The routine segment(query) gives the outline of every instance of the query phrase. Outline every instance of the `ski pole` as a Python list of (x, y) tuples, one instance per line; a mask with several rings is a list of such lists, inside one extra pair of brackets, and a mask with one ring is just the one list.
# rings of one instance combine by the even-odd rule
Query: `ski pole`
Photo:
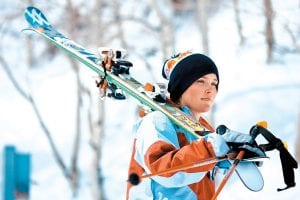
[(222, 181), (217, 189), (217, 190), (211, 200), (216, 200), (217, 197), (222, 190), (236, 168), (238, 164), (242, 159), (244, 157), (245, 151), (246, 150), (243, 150), (239, 152), (230, 169), (223, 179)]
[(164, 170), (157, 172), (144, 175), (140, 176), (139, 175), (135, 173), (131, 173), (129, 176), (128, 182), (129, 182), (133, 185), (138, 185), (142, 180), (143, 179), (155, 176), (157, 176), (170, 173), (181, 171), (194, 168), (203, 166), (216, 163), (219, 162), (232, 158), (232, 154), (228, 154), (223, 157), (215, 157), (207, 159), (201, 160), (191, 163), (181, 165), (177, 166)]

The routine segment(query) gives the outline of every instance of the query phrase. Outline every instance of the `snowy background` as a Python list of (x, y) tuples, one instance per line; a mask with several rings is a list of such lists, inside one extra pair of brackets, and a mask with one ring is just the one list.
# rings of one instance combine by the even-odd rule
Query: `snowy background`
[[(263, 34), (264, 21), (261, 17), (263, 11), (253, 10), (249, 13), (242, 15), (245, 28), (245, 35), (248, 39), (245, 46), (240, 47), (237, 38), (237, 33), (233, 18), (232, 8), (225, 8), (216, 13), (210, 21), (210, 55), (219, 67), (220, 77), (220, 87), (216, 102), (217, 103), (215, 121), (215, 125), (225, 124), (231, 129), (246, 133), (257, 122), (261, 120), (267, 120), (270, 130), (289, 144), (289, 151), (294, 155), (300, 104), (300, 53), (283, 53), (275, 50), (275, 60), (272, 64), (266, 65), (266, 51)], [(40, 127), (30, 105), (20, 97), (1, 67), (0, 70), (0, 181), (0, 195), (3, 190), (2, 156), (3, 147), (8, 144), (16, 145), (18, 151), (31, 153), (32, 157), (32, 180), (30, 200), (46, 199), (82, 199), (87, 200), (92, 199), (89, 187), (89, 179), (85, 172), (89, 170), (89, 165), (91, 158), (89, 154), (89, 134), (84, 134), (81, 140), (82, 150), (80, 154), (80, 170), (81, 174), (80, 191), (77, 197), (72, 197), (68, 184), (62, 175), (54, 160), (47, 140)], [(15, 63), (17, 77), (24, 87), (30, 88), (34, 95), (47, 123), (54, 135), (55, 142), (65, 157), (69, 157), (74, 125), (75, 87), (72, 83), (74, 76), (67, 65), (64, 53), (57, 56), (50, 62), (41, 60), (43, 67), (29, 70), (22, 67), (22, 62), (18, 67), (20, 52), (26, 51), (16, 42), (2, 36), (1, 52), (10, 55), (10, 62)], [(129, 98), (125, 101), (105, 100), (106, 117), (105, 122), (105, 134), (102, 153), (101, 169), (104, 174), (104, 183), (107, 200), (124, 199), (125, 195), (128, 162), (130, 157), (133, 136), (132, 127), (137, 120), (135, 100)], [(271, 200), (296, 199), (300, 192), (300, 172), (296, 169), (296, 187), (279, 193), (275, 189), (284, 186), (280, 162), (277, 152), (271, 152), (269, 160), (265, 161), (260, 169), (266, 184), (261, 192), (250, 192), (234, 176), (218, 198), (222, 200), (266, 199)], [(274, 1), (274, 10), (278, 11), (274, 25), (277, 42), (283, 44), (288, 47), (292, 46), (292, 42), (281, 26), (288, 20), (292, 25), (298, 25), (297, 36), (299, 38), (300, 3), (296, 0)], [(176, 32), (176, 51), (191, 49), (201, 52), (199, 32), (194, 24), (184, 23)], [(144, 73), (145, 67), (138, 66), (141, 62), (132, 57), (127, 58), (134, 63), (132, 74), (143, 82), (150, 78)], [(86, 85), (91, 88), (95, 87), (93, 78), (94, 74), (87, 69), (82, 72), (86, 79)], [(162, 63), (160, 58), (152, 58), (154, 65), (153, 71), (157, 74), (157, 79), (161, 81), (159, 77)], [(28, 27), (20, 12), (20, 20), (11, 26), (17, 31)], [(11, 1), (0, 0), (3, 12), (10, 12)], [(249, 1), (242, 1), (244, 9), (253, 6)], [(137, 43), (147, 43), (147, 38), (139, 37)], [(44, 10), (50, 21), (56, 17)], [(25, 39), (24, 33), (18, 32), (20, 41)], [(127, 37), (137, 41), (137, 36), (133, 33)], [(189, 16), (180, 20), (189, 22)], [(97, 96), (96, 88), (93, 95)]]

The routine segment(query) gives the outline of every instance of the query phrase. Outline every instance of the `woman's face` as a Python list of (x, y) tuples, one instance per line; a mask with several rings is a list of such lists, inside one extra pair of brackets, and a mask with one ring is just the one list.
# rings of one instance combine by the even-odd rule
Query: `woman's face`
[(179, 103), (182, 105), (188, 106), (191, 110), (194, 115), (194, 116), (198, 118), (201, 113), (208, 112), (210, 109), (213, 103), (217, 93), (217, 87), (218, 81), (216, 75), (213, 73), (211, 73), (201, 77), (188, 87), (182, 95)]

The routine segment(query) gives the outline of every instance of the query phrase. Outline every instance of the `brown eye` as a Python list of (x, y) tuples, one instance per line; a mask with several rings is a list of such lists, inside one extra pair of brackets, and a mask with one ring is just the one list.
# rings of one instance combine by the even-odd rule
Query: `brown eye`
[(200, 79), (195, 82), (197, 83), (204, 84), (206, 82), (204, 80)]
[(219, 85), (218, 84), (217, 82), (214, 82), (210, 85), (215, 86)]

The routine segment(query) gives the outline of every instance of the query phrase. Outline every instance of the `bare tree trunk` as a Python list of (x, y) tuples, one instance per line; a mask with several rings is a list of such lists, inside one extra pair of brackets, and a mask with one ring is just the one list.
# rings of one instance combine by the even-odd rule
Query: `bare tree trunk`
[(288, 24), (285, 24), (284, 27), (288, 34), (289, 34), (292, 41), (293, 45), (296, 50), (296, 51), (300, 52), (300, 44), (297, 43), (297, 38), (296, 36), (291, 29)]
[(173, 28), (172, 21), (166, 17), (160, 9), (157, 3), (157, 0), (151, 0), (151, 5), (154, 10), (159, 18), (160, 20), (160, 26), (161, 30), (160, 31), (160, 37), (162, 45), (162, 47), (163, 59), (165, 59), (171, 57), (169, 56), (174, 54), (174, 33)]
[(103, 131), (104, 123), (104, 101), (100, 101), (96, 103), (98, 103), (98, 117), (96, 122), (94, 124), (94, 121), (92, 115), (92, 101), (91, 101), (90, 102), (90, 107), (88, 113), (88, 118), (91, 135), (91, 147), (94, 151), (93, 158), (91, 165), (91, 171), (90, 175), (91, 181), (91, 187), (93, 198), (93, 199), (100, 200), (105, 199), (105, 193), (103, 189), (103, 179), (101, 171), (100, 163), (101, 157), (101, 143), (104, 130)]
[(238, 33), (240, 40), (240, 46), (244, 45), (245, 41), (245, 38), (243, 34), (243, 28), (240, 16), (240, 10), (239, 6), (240, 4), (240, 0), (233, 0), (234, 8), (235, 16), (235, 20), (237, 27)]
[(75, 72), (77, 88), (77, 99), (76, 112), (76, 116), (75, 127), (76, 125), (75, 134), (73, 148), (71, 159), (70, 172), (69, 170), (70, 176), (70, 182), (71, 186), (74, 196), (76, 196), (78, 192), (79, 181), (78, 166), (78, 157), (80, 148), (81, 130), (81, 124), (82, 108), (81, 110), (83, 92), (82, 91), (82, 87), (79, 75), (78, 64), (78, 63), (73, 60), (74, 59), (69, 58), (71, 64)]
[(98, 47), (102, 46), (103, 42), (103, 38), (105, 31), (105, 26), (104, 28), (102, 17), (104, 17), (102, 14), (104, 7), (104, 0), (94, 0), (94, 4), (93, 9), (91, 12), (91, 15), (87, 18), (91, 20), (91, 30), (93, 33), (94, 34), (89, 34), (89, 37), (93, 39), (92, 40), (91, 42), (94, 43), (95, 46)]
[(203, 53), (208, 55), (209, 53), (209, 46), (208, 31), (209, 33), (208, 27), (207, 10), (208, 5), (208, 1), (206, 0), (198, 0), (196, 1), (197, 5), (196, 6), (197, 18), (199, 22), (199, 27), (201, 32), (202, 38), (201, 36), (202, 41)]
[[(70, 172), (70, 178), (69, 182), (74, 196), (76, 196), (78, 192), (79, 181), (78, 168), (78, 156), (80, 147), (81, 129), (81, 121), (82, 112), (81, 108), (82, 100), (82, 92), (81, 88), (83, 87), (81, 84), (79, 73), (78, 63), (73, 60), (73, 59), (69, 57), (69, 60), (76, 77), (77, 93), (76, 118), (75, 127), (76, 125), (75, 134), (72, 154), (71, 157), (70, 169), (69, 174)], [(77, 28), (76, 28), (79, 21), (79, 14), (78, 10), (74, 7), (71, 1), (72, 0), (68, 0), (66, 6), (67, 6), (65, 9), (68, 15), (69, 21), (67, 28), (68, 26), (68, 32), (70, 33), (70, 37), (76, 40), (77, 36)]]
[(117, 31), (117, 36), (119, 40), (120, 38), (122, 48), (128, 49), (128, 45), (125, 39), (123, 26), (123, 22), (120, 15), (120, 9), (119, 0), (112, 0), (112, 7), (115, 19)]
[[(94, 120), (92, 113), (93, 107), (92, 96), (87, 90), (86, 92), (89, 96), (90, 101), (90, 105), (88, 111), (88, 122), (91, 135), (91, 147), (93, 151), (93, 159), (91, 162), (90, 181), (91, 179), (91, 188), (93, 199), (98, 200), (105, 200), (105, 193), (103, 187), (103, 181), (102, 171), (100, 166), (101, 156), (101, 148), (102, 138), (104, 134), (104, 122), (105, 114), (104, 110), (105, 102), (103, 101), (97, 101), (98, 115)], [(94, 20), (94, 26), (90, 27), (93, 33), (98, 36), (96, 39), (98, 45), (102, 47), (103, 40), (102, 36), (104, 35), (102, 31), (105, 30), (102, 23), (102, 18), (99, 16), (102, 12), (103, 6), (103, 0), (95, 0), (94, 11), (92, 17)]]
[(272, 7), (272, 3), (271, 0), (264, 0), (264, 9), (266, 20), (266, 34), (265, 32), (267, 47), (267, 63), (271, 63), (273, 60), (273, 50), (275, 41), (274, 40), (273, 24), (274, 12)]
[(32, 38), (33, 37), (29, 36), (27, 37), (26, 38), (26, 44), (27, 52), (26, 50), (27, 54), (27, 58), (26, 56), (27, 60), (28, 66), (32, 66), (34, 61), (33, 51)]

